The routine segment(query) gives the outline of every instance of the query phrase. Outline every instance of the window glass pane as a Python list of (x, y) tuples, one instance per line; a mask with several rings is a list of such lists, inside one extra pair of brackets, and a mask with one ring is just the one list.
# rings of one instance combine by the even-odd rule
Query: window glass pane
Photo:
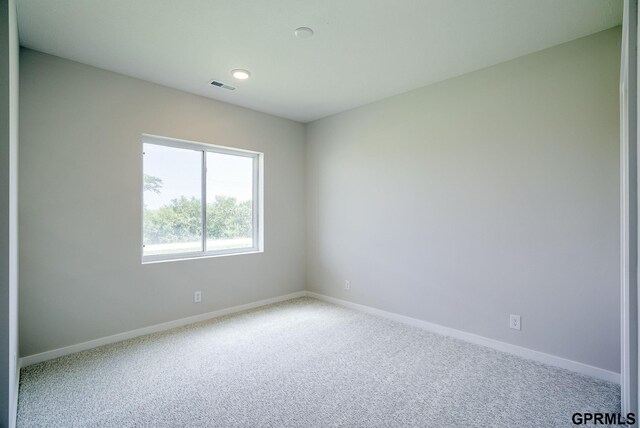
[(207, 251), (248, 248), (253, 247), (253, 158), (249, 157), (207, 152), (207, 236), (206, 245)]
[(202, 251), (202, 217), (201, 186), (202, 160), (203, 152), (169, 147), (151, 144), (144, 144), (144, 228), (144, 247), (143, 252), (145, 256), (194, 252)]

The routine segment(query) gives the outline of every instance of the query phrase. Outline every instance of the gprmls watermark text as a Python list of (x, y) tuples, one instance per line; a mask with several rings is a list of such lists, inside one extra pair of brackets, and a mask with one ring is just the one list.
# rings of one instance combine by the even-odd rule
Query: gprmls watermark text
[(625, 415), (618, 413), (574, 413), (572, 416), (572, 421), (574, 425), (623, 425), (630, 426), (636, 423), (636, 417), (634, 413), (629, 413)]

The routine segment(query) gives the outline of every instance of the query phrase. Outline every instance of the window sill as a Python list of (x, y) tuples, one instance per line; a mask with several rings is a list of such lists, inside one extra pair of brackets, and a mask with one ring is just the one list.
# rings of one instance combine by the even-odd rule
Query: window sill
[(143, 257), (142, 263), (143, 265), (150, 264), (154, 264), (172, 262), (186, 261), (204, 259), (244, 255), (259, 254), (264, 252), (264, 250), (256, 250), (250, 249), (252, 250), (213, 254), (209, 254), (195, 255), (191, 254), (183, 256), (175, 255), (169, 255), (165, 257), (161, 258), (156, 258), (144, 259)]

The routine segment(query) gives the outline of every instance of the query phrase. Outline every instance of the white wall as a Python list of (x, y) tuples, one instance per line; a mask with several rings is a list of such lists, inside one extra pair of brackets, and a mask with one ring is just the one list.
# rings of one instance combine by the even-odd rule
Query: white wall
[[(301, 124), (211, 100), (33, 51), (23, 49), (21, 53), (20, 121), (20, 349), (24, 356), (163, 322), (302, 290), (305, 284), (304, 128)], [(264, 152), (265, 172), (265, 253), (142, 265), (140, 258), (141, 215), (141, 146), (140, 135), (148, 133)], [(202, 289), (203, 303), (194, 305), (192, 293)]]
[[(620, 27), (311, 123), (307, 128), (308, 208), (308, 289), (316, 292), (459, 329), (614, 371), (620, 370), (619, 194), (619, 105)], [(522, 332), (508, 329), (509, 313), (522, 314)], [(345, 278), (351, 280), (351, 291), (342, 288)]]
[(0, 351), (0, 427), (14, 427), (17, 406), (17, 392), (18, 380), (16, 362), (18, 349), (17, 310), (18, 278), (17, 221), (17, 143), (18, 121), (18, 54), (19, 50), (14, 0), (0, 3), (0, 89), (0, 177)]

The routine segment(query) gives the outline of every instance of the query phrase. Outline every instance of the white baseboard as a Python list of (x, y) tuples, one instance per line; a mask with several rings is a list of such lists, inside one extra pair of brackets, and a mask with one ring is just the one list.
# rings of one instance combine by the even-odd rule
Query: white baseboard
[(614, 383), (620, 383), (620, 374), (597, 367), (492, 339), (422, 320), (355, 303), (309, 291), (302, 291), (197, 315), (113, 335), (57, 349), (23, 357), (18, 360), (18, 368), (23, 367), (97, 347), (149, 334), (163, 331), (214, 318), (296, 298), (307, 296), (399, 322), (427, 330), (431, 332), (451, 337), (553, 366), (558, 367)]
[(490, 348), (549, 365), (558, 367), (599, 379), (619, 384), (621, 380), (621, 375), (615, 372), (545, 353), (466, 332), (437, 324), (406, 316), (359, 304), (313, 292), (307, 291), (305, 295), (321, 300), (353, 309), (370, 314), (383, 317), (432, 332)]
[(289, 294), (232, 307), (171, 321), (125, 332), (65, 347), (23, 357), (19, 359), (18, 367), (24, 367), (63, 356), (109, 344), (149, 334), (163, 331), (218, 317), (292, 299), (306, 296), (306, 291), (301, 291)]

